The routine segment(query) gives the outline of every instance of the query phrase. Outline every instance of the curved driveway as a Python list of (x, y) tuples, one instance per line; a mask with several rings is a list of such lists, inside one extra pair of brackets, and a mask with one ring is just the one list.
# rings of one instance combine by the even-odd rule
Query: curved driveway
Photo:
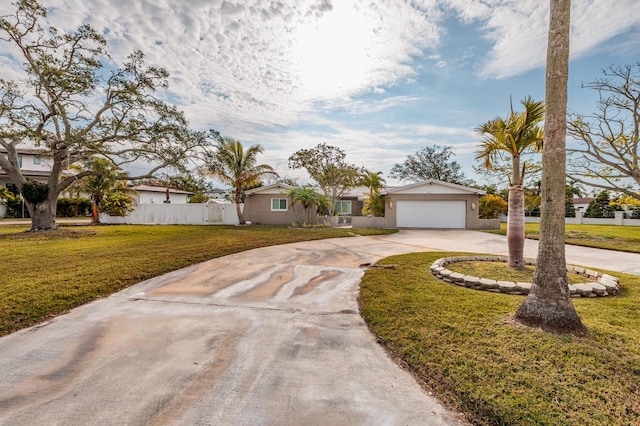
[[(377, 344), (358, 313), (357, 296), (363, 265), (389, 255), (428, 250), (465, 251), (504, 254), (507, 246), (503, 236), (468, 231), (408, 230), (393, 235), (323, 240), (257, 249), (216, 259), (148, 280), (107, 298), (76, 309), (49, 322), (0, 339), (0, 424), (59, 425), (115, 424), (200, 425), (456, 425), (462, 422), (419, 386), (408, 372), (399, 368)], [(640, 256), (569, 247), (568, 258), (574, 264), (640, 273)], [(527, 256), (535, 256), (535, 242), (527, 241)]]

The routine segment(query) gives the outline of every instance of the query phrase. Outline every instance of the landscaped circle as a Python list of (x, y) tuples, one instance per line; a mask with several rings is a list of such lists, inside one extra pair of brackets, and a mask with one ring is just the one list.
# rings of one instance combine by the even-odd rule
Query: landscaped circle
[[(468, 261), (503, 262), (507, 262), (509, 258), (502, 256), (478, 255), (480, 256), (464, 256), (441, 258), (433, 262), (430, 269), (435, 276), (447, 282), (474, 289), (509, 294), (527, 295), (531, 288), (531, 283), (523, 282), (504, 281), (467, 275), (449, 270), (446, 266), (453, 263)], [(577, 284), (570, 284), (569, 289), (571, 297), (603, 297), (618, 294), (620, 286), (618, 278), (611, 275), (605, 274), (578, 266), (568, 265), (567, 272), (582, 275), (586, 278), (588, 282)], [(526, 264), (535, 266), (536, 262), (532, 259), (525, 259)]]

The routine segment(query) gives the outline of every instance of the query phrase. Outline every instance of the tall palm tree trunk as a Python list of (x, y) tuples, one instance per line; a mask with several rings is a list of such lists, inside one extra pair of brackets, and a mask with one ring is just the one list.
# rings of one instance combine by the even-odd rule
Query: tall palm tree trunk
[(524, 254), (525, 231), (524, 210), (524, 188), (522, 184), (512, 184), (509, 189), (508, 200), (507, 234), (508, 256), (508, 266), (515, 269), (525, 269)]
[(541, 223), (537, 265), (530, 293), (517, 310), (515, 319), (526, 325), (538, 326), (547, 331), (558, 333), (569, 333), (582, 336), (587, 331), (576, 312), (570, 297), (567, 278), (564, 241), (565, 225), (565, 207), (566, 179), (565, 175), (566, 163), (565, 143), (570, 17), (570, 0), (550, 0), (550, 23), (547, 55), (545, 140), (543, 149)]

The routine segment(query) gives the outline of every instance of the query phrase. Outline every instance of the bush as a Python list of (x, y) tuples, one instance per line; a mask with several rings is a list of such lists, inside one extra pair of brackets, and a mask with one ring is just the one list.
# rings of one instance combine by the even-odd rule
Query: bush
[(25, 200), (30, 202), (36, 204), (40, 203), (46, 200), (48, 196), (48, 184), (33, 180), (28, 180), (22, 187), (22, 194)]
[(56, 217), (69, 217), (86, 216), (90, 213), (92, 204), (91, 200), (81, 197), (69, 198), (65, 197), (60, 197), (57, 201)]
[(109, 192), (105, 197), (100, 207), (100, 211), (106, 213), (111, 216), (119, 216), (123, 217), (131, 213), (134, 209), (133, 202), (132, 198), (127, 195), (120, 192)]
[[(22, 216), (23, 206), (22, 197), (13, 193), (5, 188), (0, 188), (0, 200), (2, 200), (6, 203), (7, 209), (6, 218), (21, 218)], [(24, 211), (26, 217), (29, 217), (28, 211), (25, 206)]]
[(209, 197), (206, 195), (202, 193), (196, 193), (196, 194), (189, 198), (188, 203), (206, 203), (209, 201)]

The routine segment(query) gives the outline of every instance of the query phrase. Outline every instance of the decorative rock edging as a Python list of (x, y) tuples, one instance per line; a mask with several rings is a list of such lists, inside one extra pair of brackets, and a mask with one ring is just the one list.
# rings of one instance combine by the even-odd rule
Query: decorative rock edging
[[(452, 271), (446, 268), (448, 264), (465, 261), (507, 262), (508, 258), (504, 256), (481, 256), (465, 256), (442, 258), (436, 260), (430, 267), (431, 272), (437, 277), (447, 282), (473, 289), (510, 294), (528, 295), (532, 283), (504, 281), (475, 277)], [(617, 294), (620, 288), (619, 278), (577, 266), (567, 265), (567, 272), (586, 276), (591, 282), (572, 285), (570, 283), (569, 288), (571, 297), (603, 297)], [(533, 259), (525, 259), (526, 265), (535, 266), (537, 262)]]

